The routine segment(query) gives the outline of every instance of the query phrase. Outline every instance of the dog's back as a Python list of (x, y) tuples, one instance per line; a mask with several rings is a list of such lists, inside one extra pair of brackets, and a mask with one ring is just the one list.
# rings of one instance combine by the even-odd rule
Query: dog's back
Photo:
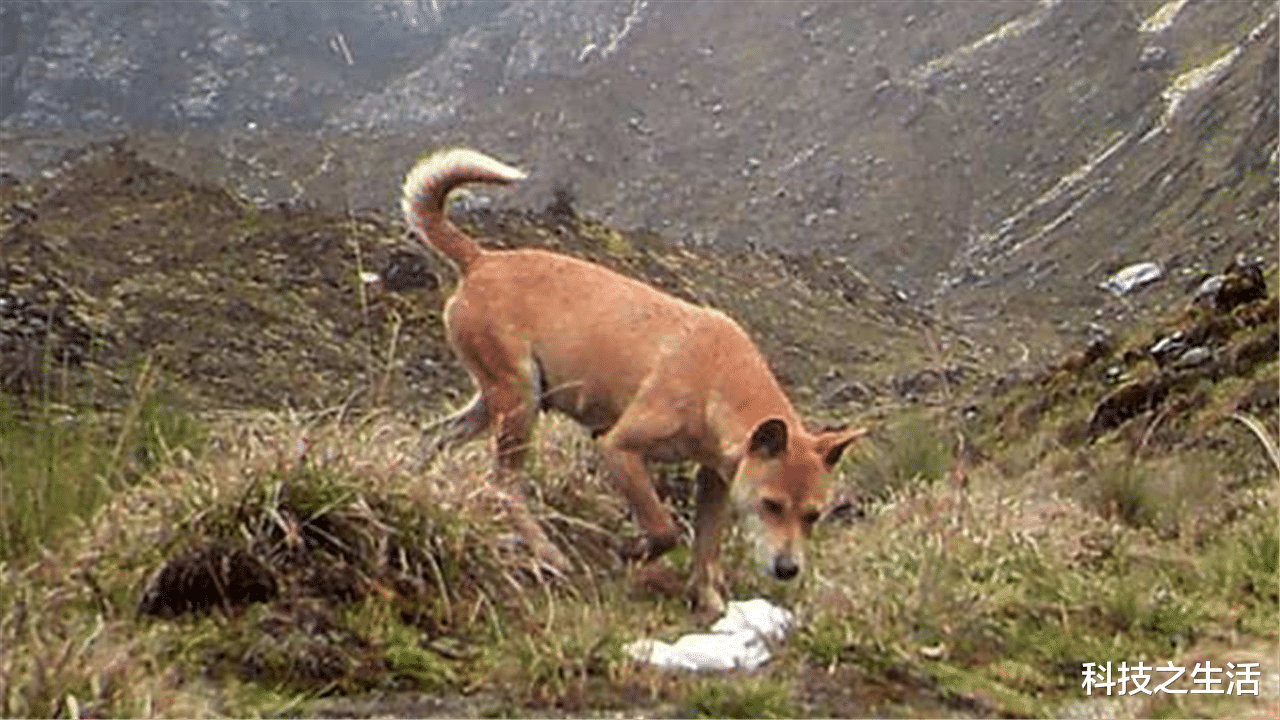
[[(687, 303), (598, 265), (543, 250), (485, 252), (462, 280), (445, 313), (451, 339), (460, 347), (479, 349), (494, 343), (529, 354), (540, 375), (543, 407), (562, 411), (597, 433), (610, 428), (648, 379), (658, 377), (681, 390), (687, 422), (700, 424), (705, 400), (720, 388), (712, 387), (744, 359), (765, 365), (752, 343), (734, 321), (716, 311)], [(766, 397), (785, 398), (776, 386), (734, 389)]]
[[(528, 359), (541, 407), (562, 411), (598, 434), (612, 426), (648, 378), (661, 377), (697, 402), (683, 401), (687, 422), (701, 424), (704, 407), (724, 373), (735, 374), (744, 362), (763, 372), (743, 373), (725, 391), (756, 397), (761, 419), (771, 412), (794, 413), (750, 339), (733, 320), (716, 311), (689, 303), (599, 265), (557, 253), (532, 249), (486, 251), (448, 222), (443, 205), (451, 188), (470, 182), (505, 184), (524, 176), (522, 172), (471, 150), (451, 150), (433, 155), (412, 170), (404, 187), (406, 217), (433, 247), (454, 261), (463, 275), (446, 308), (445, 319), (450, 339), (463, 358), (505, 354)], [(766, 387), (742, 387), (738, 383), (756, 378), (766, 380)]]

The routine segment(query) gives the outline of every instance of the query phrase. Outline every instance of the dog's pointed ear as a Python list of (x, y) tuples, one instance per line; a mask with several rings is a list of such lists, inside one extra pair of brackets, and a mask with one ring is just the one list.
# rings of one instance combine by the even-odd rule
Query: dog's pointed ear
[(761, 459), (774, 459), (785, 452), (788, 439), (788, 432), (786, 424), (780, 419), (772, 418), (762, 422), (752, 433), (748, 446), (748, 454)]
[(836, 465), (846, 448), (855, 440), (865, 435), (870, 431), (866, 428), (860, 428), (853, 430), (846, 430), (826, 432), (821, 434), (817, 439), (815, 446), (817, 453), (822, 456), (825, 467), (830, 471)]

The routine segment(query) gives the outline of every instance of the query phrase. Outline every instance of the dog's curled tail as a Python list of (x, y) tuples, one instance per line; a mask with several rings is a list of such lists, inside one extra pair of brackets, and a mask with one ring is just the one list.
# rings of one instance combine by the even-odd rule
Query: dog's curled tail
[(526, 177), (524, 172), (476, 151), (465, 149), (451, 149), (432, 154), (419, 162), (407, 175), (403, 186), (402, 209), (406, 222), (429, 244), (452, 261), (464, 273), (483, 252), (477, 243), (448, 221), (445, 209), (447, 195), (455, 188), (466, 183), (477, 182), (506, 185)]

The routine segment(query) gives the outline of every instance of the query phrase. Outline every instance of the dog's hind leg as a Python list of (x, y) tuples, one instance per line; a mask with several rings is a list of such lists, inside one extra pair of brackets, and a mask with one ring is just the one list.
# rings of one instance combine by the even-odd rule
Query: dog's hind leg
[(510, 472), (522, 468), (529, 451), (534, 423), (542, 401), (538, 389), (539, 380), (536, 364), (529, 360), (513, 362), (514, 367), (498, 375), (501, 381), (488, 383), (483, 392), (489, 413), (496, 431), (496, 460), (500, 470)]
[(570, 568), (570, 563), (543, 531), (530, 510), (529, 495), (524, 486), (524, 481), (516, 475), (523, 466), (529, 450), (533, 424), (538, 407), (530, 403), (506, 403), (504, 393), (497, 392), (498, 399), (493, 403), (495, 407), (507, 407), (505, 411), (495, 409), (497, 431), (496, 436), (497, 452), (496, 471), (516, 500), (511, 519), (516, 529), (538, 558), (542, 567), (556, 574), (564, 575)]
[(506, 489), (513, 501), (510, 506), (510, 519), (516, 531), (538, 559), (540, 569), (562, 575), (572, 567), (566, 558), (546, 536), (530, 510), (528, 496), (519, 473), (529, 452), (533, 426), (541, 404), (541, 376), (536, 363), (531, 357), (505, 352), (486, 352), (474, 369), (473, 375), (480, 386), (489, 426), (495, 430), (496, 455), (494, 471), (499, 484)]
[(477, 392), (466, 406), (446, 417), (432, 423), (422, 430), (423, 435), (437, 435), (431, 444), (432, 450), (437, 452), (443, 448), (468, 442), (481, 434), (488, 428), (490, 421), (487, 403), (482, 392)]

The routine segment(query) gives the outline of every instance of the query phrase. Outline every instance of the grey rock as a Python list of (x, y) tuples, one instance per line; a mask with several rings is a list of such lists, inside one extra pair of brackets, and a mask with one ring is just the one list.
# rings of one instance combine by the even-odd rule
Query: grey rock
[(1213, 275), (1203, 281), (1198, 287), (1193, 295), (1193, 301), (1198, 304), (1213, 303), (1213, 299), (1223, 286), (1226, 280), (1225, 275)]
[(1171, 68), (1174, 64), (1174, 58), (1173, 54), (1168, 48), (1158, 45), (1148, 45), (1142, 49), (1138, 62), (1139, 69), (1144, 70), (1162, 70)]
[(1202, 365), (1212, 359), (1214, 353), (1210, 349), (1202, 346), (1198, 346), (1188, 350), (1184, 353), (1173, 363), (1173, 367), (1177, 369), (1182, 369), (1194, 367)]
[(1124, 295), (1144, 286), (1160, 280), (1164, 275), (1163, 267), (1154, 262), (1142, 262), (1127, 266), (1109, 277), (1100, 287), (1117, 295)]
[(1159, 340), (1148, 349), (1149, 354), (1160, 362), (1166, 359), (1170, 356), (1185, 349), (1186, 345), (1183, 339), (1184, 335), (1180, 330)]

